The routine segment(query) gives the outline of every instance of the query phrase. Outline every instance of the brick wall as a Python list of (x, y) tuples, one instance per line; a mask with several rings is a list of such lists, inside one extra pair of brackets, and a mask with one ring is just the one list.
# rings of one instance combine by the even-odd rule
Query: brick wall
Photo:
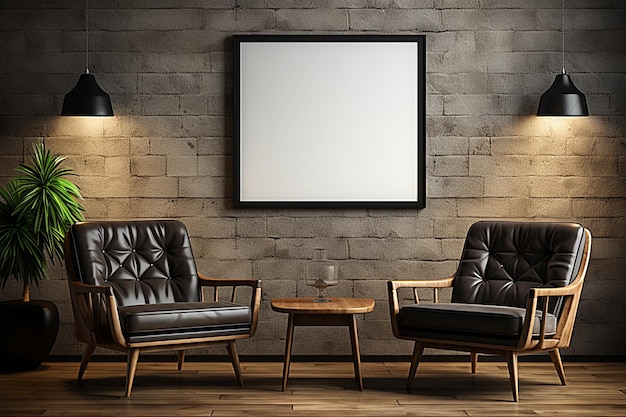
[[(392, 339), (384, 281), (393, 278), (438, 278), (453, 273), (468, 225), (480, 219), (564, 220), (580, 222), (591, 229), (595, 239), (589, 275), (569, 355), (623, 355), (626, 345), (626, 289), (623, 272), (626, 268), (626, 112), (625, 5), (620, 0), (567, 1), (566, 67), (587, 97), (592, 117), (556, 119), (534, 117), (539, 98), (561, 69), (560, 0), (507, 1), (479, 0), (190, 0), (91, 0), (90, 5), (90, 70), (112, 98), (116, 117), (101, 119), (60, 118), (63, 95), (72, 88), (85, 66), (84, 1), (4, 0), (0, 4), (0, 183), (26, 158), (33, 141), (43, 138), (54, 151), (68, 156), (68, 164), (78, 172), (88, 219), (179, 218), (188, 226), (200, 270), (210, 276), (262, 278), (265, 298), (256, 338), (240, 343), (243, 355), (282, 355), (287, 317), (271, 311), (269, 301), (272, 297), (314, 294), (299, 281), (313, 248), (323, 245), (340, 265), (341, 285), (329, 290), (331, 295), (375, 297), (376, 311), (358, 319), (363, 355), (409, 355), (411, 344)], [(427, 35), (427, 208), (420, 210), (240, 210), (232, 208), (232, 35), (236, 33), (418, 33)], [(62, 324), (54, 354), (75, 355), (82, 349), (74, 340), (71, 309), (62, 267), (55, 266), (34, 297), (49, 298), (60, 306)], [(294, 354), (350, 354), (348, 338), (343, 329), (297, 329)], [(20, 289), (11, 282), (0, 296), (6, 299), (18, 297)]]

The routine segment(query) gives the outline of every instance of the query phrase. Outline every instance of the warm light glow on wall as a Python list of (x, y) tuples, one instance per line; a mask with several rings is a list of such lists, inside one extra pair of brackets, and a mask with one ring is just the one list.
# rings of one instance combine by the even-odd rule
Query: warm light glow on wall
[(79, 136), (90, 137), (100, 137), (104, 136), (104, 121), (102, 118), (92, 117), (66, 116), (54, 118), (51, 135), (49, 136), (60, 137), (70, 136), (73, 137)]
[[(130, 157), (129, 143), (135, 138), (146, 136), (143, 132), (146, 128), (137, 123), (138, 119), (134, 117), (117, 116), (109, 117), (85, 117), (63, 116), (50, 119), (48, 131), (46, 135), (53, 147), (55, 141), (60, 140), (66, 148), (63, 153), (74, 156), (81, 155), (86, 157), (103, 156)], [(70, 149), (66, 149), (69, 143)]]
[(519, 127), (521, 136), (534, 137), (569, 137), (590, 136), (594, 136), (594, 130), (600, 128), (596, 125), (600, 122), (596, 118), (590, 117), (554, 117), (546, 116), (538, 117), (531, 115), (520, 119)]
[(76, 152), (85, 155), (99, 155), (103, 154), (102, 143), (104, 139), (111, 139), (128, 138), (145, 136), (145, 132), (147, 128), (138, 123), (139, 118), (119, 116), (107, 117), (94, 117), (64, 116), (60, 117), (51, 118), (50, 123), (50, 127), (47, 136), (52, 139), (57, 138), (72, 138), (77, 139), (77, 143), (80, 143), (81, 149)]

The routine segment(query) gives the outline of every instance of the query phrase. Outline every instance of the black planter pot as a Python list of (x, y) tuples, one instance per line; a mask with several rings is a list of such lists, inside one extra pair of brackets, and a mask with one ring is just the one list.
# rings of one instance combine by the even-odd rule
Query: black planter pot
[(0, 371), (9, 372), (25, 371), (35, 369), (44, 361), (54, 345), (57, 336), (59, 324), (59, 316), (57, 307), (54, 303), (43, 300), (32, 300), (28, 302), (13, 300), (0, 302)]

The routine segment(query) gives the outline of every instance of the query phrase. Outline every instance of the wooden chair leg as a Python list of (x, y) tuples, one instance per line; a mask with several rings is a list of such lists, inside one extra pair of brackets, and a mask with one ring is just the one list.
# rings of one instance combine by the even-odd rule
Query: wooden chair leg
[(476, 352), (471, 352), (471, 370), (472, 374), (475, 374), (477, 369), (478, 355), (478, 353)]
[(407, 384), (407, 390), (409, 390), (414, 380), (415, 376), (419, 363), (424, 351), (424, 347), (422, 343), (416, 341), (415, 344), (412, 359), (408, 377)]
[(130, 397), (137, 365), (140, 351), (141, 350), (136, 348), (132, 348), (128, 350), (127, 361), (127, 365), (126, 388), (126, 397)]
[(178, 352), (178, 370), (181, 372), (185, 357), (185, 350), (181, 350), (179, 351)]
[(514, 401), (518, 402), (519, 383), (518, 382), (518, 356), (517, 352), (512, 351), (508, 351), (506, 355), (507, 359), (510, 380), (513, 397)]
[(227, 347), (230, 359), (238, 382), (240, 386), (244, 386), (243, 380), (238, 354), (235, 341), (228, 341)]
[(77, 378), (79, 382), (80, 381), (81, 381), (89, 361), (96, 347), (95, 345), (87, 345), (83, 354)]
[(566, 385), (566, 381), (565, 376), (564, 369), (560, 354), (558, 349), (553, 350), (555, 351), (550, 351), (549, 353), (553, 363), (559, 376), (562, 385)]

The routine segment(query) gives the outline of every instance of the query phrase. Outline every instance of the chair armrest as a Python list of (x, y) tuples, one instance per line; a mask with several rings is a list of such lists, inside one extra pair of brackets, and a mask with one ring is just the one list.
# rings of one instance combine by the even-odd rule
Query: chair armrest
[(572, 295), (576, 294), (579, 290), (579, 285), (583, 283), (576, 283), (563, 287), (539, 288), (533, 288), (530, 290), (529, 297), (533, 297), (537, 298), (541, 297), (564, 296)]
[[(568, 346), (570, 340), (574, 322), (582, 288), (583, 281), (577, 281), (564, 287), (544, 288), (534, 288), (530, 290), (526, 308), (525, 319), (519, 344), (519, 346), (525, 349), (543, 349), (553, 347), (559, 348)], [(547, 339), (545, 337), (545, 331), (547, 316), (547, 310), (550, 297), (563, 297), (563, 308), (557, 322), (556, 332), (554, 336)], [(538, 306), (542, 311), (542, 316), (540, 322), (539, 337), (533, 340), (534, 328), (534, 319)]]
[(452, 287), (455, 276), (445, 278), (428, 280), (395, 280), (389, 281), (389, 286), (395, 290), (399, 288), (443, 288)]
[[(85, 329), (87, 334), (82, 335), (85, 342), (96, 345), (105, 345), (113, 343), (118, 346), (126, 347), (127, 343), (122, 331), (118, 312), (117, 303), (111, 287), (86, 284), (75, 281), (69, 281), (70, 294), (74, 305), (74, 313), (78, 328), (80, 323), (82, 329)], [(109, 334), (102, 334), (102, 325), (107, 325), (110, 332)]]
[(393, 298), (397, 303), (397, 290), (401, 288), (412, 288), (414, 299), (416, 304), (419, 303), (419, 299), (417, 289), (422, 288), (429, 288), (433, 289), (433, 301), (438, 303), (438, 289), (443, 288), (448, 288), (453, 287), (455, 276), (451, 276), (446, 278), (427, 280), (396, 280), (388, 281), (388, 289), (390, 298), (390, 302)]
[(101, 286), (86, 284), (74, 281), (70, 281), (69, 284), (71, 291), (82, 294), (93, 293), (108, 295), (113, 295), (112, 290), (110, 286)]
[(260, 287), (261, 280), (249, 279), (239, 279), (219, 278), (215, 278), (207, 277), (199, 273), (198, 272), (198, 276), (200, 280), (199, 282), (201, 286), (217, 287), (226, 286), (234, 287), (239, 286), (248, 286), (253, 288)]
[(433, 298), (434, 302), (438, 302), (438, 289), (452, 287), (454, 282), (455, 277), (454, 275), (446, 278), (429, 280), (394, 280), (388, 281), (388, 296), (390, 311), (392, 327), (395, 336), (401, 338), (397, 321), (397, 316), (400, 310), (400, 303), (398, 297), (397, 290), (401, 288), (409, 288), (413, 289), (413, 296), (416, 304), (419, 303), (419, 299), (417, 291), (420, 288), (432, 288), (434, 291)]
[(198, 273), (199, 282), (202, 287), (214, 287), (214, 301), (219, 301), (219, 287), (231, 287), (232, 289), (230, 300), (232, 302), (236, 302), (237, 287), (249, 287), (253, 290), (249, 301), (249, 305), (251, 309), (251, 323), (250, 338), (255, 334), (257, 326), (261, 299), (261, 280), (251, 279), (239, 279), (217, 278), (210, 278)]

